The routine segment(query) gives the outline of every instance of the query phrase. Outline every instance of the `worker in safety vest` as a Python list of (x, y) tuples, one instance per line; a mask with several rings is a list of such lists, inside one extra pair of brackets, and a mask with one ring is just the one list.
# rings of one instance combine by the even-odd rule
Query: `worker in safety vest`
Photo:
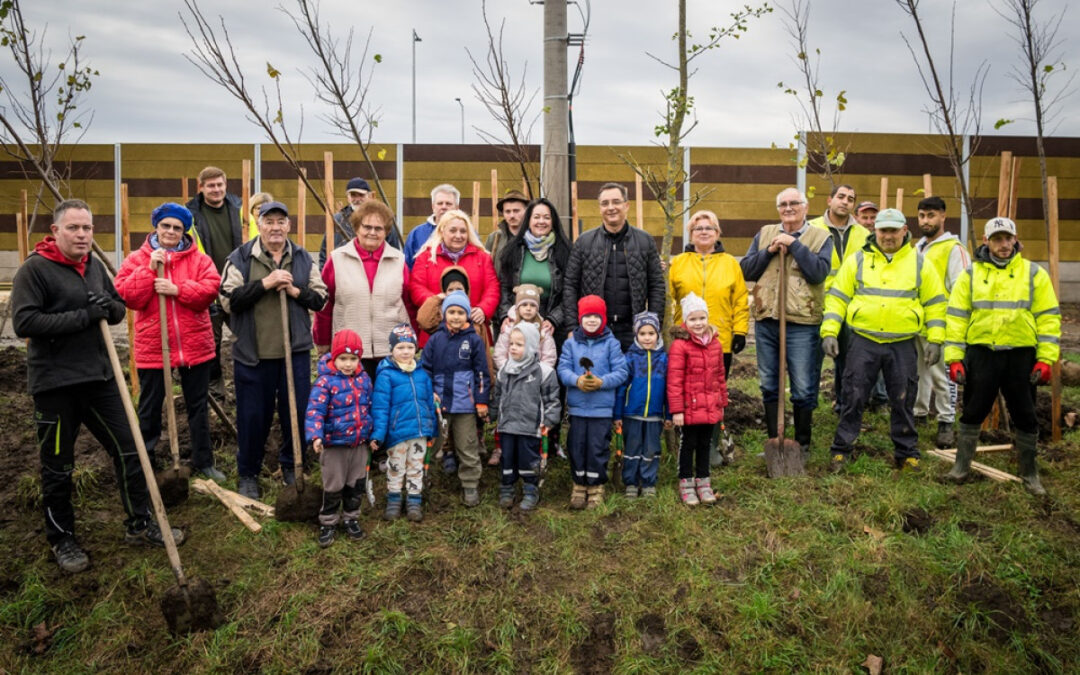
[(976, 250), (972, 267), (959, 276), (951, 294), (948, 308), (945, 357), (951, 380), (963, 386), (963, 410), (959, 427), (956, 462), (945, 478), (958, 484), (967, 478), (976, 448), (981, 423), (990, 411), (1000, 390), (1015, 428), (1015, 445), (1019, 454), (1020, 474), (1026, 488), (1035, 495), (1045, 495), (1037, 472), (1036, 449), (1038, 426), (1035, 407), (1035, 385), (1049, 383), (1052, 366), (1060, 356), (1060, 310), (1051, 280), (1045, 270), (1022, 257), (1015, 222), (1000, 216), (987, 222), (984, 231), (984, 244)]
[[(957, 279), (970, 265), (970, 257), (967, 249), (956, 235), (945, 230), (946, 204), (942, 197), (932, 196), (921, 200), (918, 205), (918, 227), (923, 237), (916, 243), (915, 248), (924, 259), (925, 269), (933, 271), (941, 277), (947, 297), (951, 291)], [(955, 437), (953, 429), (957, 391), (955, 385), (948, 378), (944, 361), (940, 361), (932, 367), (927, 367), (919, 360), (919, 386), (914, 408), (915, 421), (918, 426), (928, 422), (932, 392), (937, 413), (937, 433), (934, 443), (940, 448), (955, 448)], [(927, 345), (927, 337), (922, 334), (917, 342), (920, 356)]]
[(863, 411), (879, 373), (883, 373), (891, 409), (890, 435), (894, 445), (894, 457), (897, 468), (907, 471), (919, 469), (918, 435), (914, 427), (913, 410), (918, 381), (912, 376), (917, 370), (917, 338), (925, 327), (929, 342), (922, 358), (929, 366), (940, 360), (945, 328), (946, 299), (940, 276), (924, 267), (924, 261), (910, 245), (905, 216), (897, 209), (884, 209), (877, 215), (874, 234), (865, 246), (843, 263), (826, 297), (824, 320), (821, 327), (822, 345), (826, 354), (835, 358), (839, 350), (837, 337), (844, 322), (849, 324), (853, 333), (842, 377), (844, 394), (840, 417), (830, 452), (832, 456), (831, 471), (838, 472), (849, 462), (851, 449), (860, 432)]

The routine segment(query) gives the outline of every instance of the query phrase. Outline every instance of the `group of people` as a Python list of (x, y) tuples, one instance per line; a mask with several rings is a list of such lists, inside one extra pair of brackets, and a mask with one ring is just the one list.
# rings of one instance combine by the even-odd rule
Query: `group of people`
[[(1046, 381), (1059, 352), (1060, 312), (1046, 272), (1021, 257), (1015, 222), (999, 217), (986, 224), (983, 243), (970, 263), (964, 243), (945, 231), (945, 202), (933, 196), (919, 202), (920, 239), (913, 248), (903, 213), (857, 200), (851, 185), (834, 187), (824, 216), (808, 221), (806, 195), (791, 187), (776, 196), (779, 223), (761, 228), (740, 261), (724, 251), (717, 214), (701, 210), (690, 217), (685, 251), (663, 264), (653, 236), (629, 224), (627, 188), (608, 182), (597, 193), (601, 225), (570, 242), (553, 203), (510, 190), (498, 203), (503, 219), (483, 243), (451, 184), (437, 185), (431, 192), (432, 215), (403, 238), (393, 213), (359, 177), (347, 183), (348, 205), (334, 217), (338, 231), (315, 258), (291, 238), (288, 206), (260, 193), (247, 214), (226, 190), (225, 172), (210, 166), (198, 175), (199, 194), (185, 206), (167, 201), (152, 212), (152, 232), (111, 281), (103, 265), (89, 255), (94, 223), (87, 203), (70, 199), (57, 206), (51, 232), (17, 273), (11, 294), (15, 331), (29, 340), (28, 364), (41, 456), (46, 533), (60, 567), (76, 573), (90, 562), (76, 540), (71, 498), (74, 438), (85, 423), (114, 459), (131, 541), (160, 544), (162, 537), (148, 511), (147, 492), (97, 323), (116, 324), (134, 310), (140, 431), (152, 455), (160, 440), (165, 367), (178, 370), (188, 418), (193, 471), (220, 481), (209, 438), (208, 396), (221, 397), (221, 327), (230, 329), (237, 419), (237, 492), (258, 499), (265, 449), (276, 410), (282, 432), (277, 462), (286, 485), (296, 480), (291, 425), (304, 429), (303, 462), (317, 454), (324, 487), (318, 542), (330, 546), (341, 524), (349, 538), (365, 536), (357, 517), (373, 463), (388, 475), (384, 517), (423, 520), (423, 480), (431, 459), (441, 455), (443, 471), (457, 475), (466, 507), (478, 505), (485, 423), (494, 424), (496, 443), (487, 462), (500, 471), (499, 505), (535, 510), (549, 457), (568, 458), (573, 509), (593, 508), (604, 500), (613, 434), (622, 453), (621, 476), (626, 498), (655, 497), (662, 431), (680, 427), (678, 495), (684, 505), (715, 502), (709, 472), (728, 458), (719, 452), (731, 359), (746, 347), (752, 315), (767, 434), (778, 435), (780, 333), (784, 332), (796, 441), (809, 453), (824, 354), (835, 360), (835, 403), (840, 419), (830, 450), (830, 469), (843, 471), (876, 388), (889, 406), (896, 467), (918, 471), (917, 424), (927, 419), (933, 393), (941, 445), (951, 445), (956, 384), (966, 385), (953, 481), (967, 478), (980, 424), (1000, 389), (1014, 419), (1023, 480), (1031, 492), (1042, 492), (1035, 463), (1034, 383)], [(298, 415), (290, 413), (288, 361)], [(312, 382), (311, 350), (319, 356)]]

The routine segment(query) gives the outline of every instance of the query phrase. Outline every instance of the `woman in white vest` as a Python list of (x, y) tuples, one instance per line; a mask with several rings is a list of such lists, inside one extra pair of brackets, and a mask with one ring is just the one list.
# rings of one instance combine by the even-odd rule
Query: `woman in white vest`
[(313, 330), (314, 341), (320, 354), (327, 352), (334, 336), (341, 329), (351, 329), (361, 336), (363, 346), (362, 366), (374, 382), (378, 363), (390, 353), (389, 337), (396, 324), (411, 321), (406, 303), (409, 275), (403, 252), (386, 243), (387, 229), (394, 220), (392, 211), (379, 200), (366, 200), (351, 213), (350, 223), (357, 235), (349, 245), (334, 249), (321, 273), (329, 292), (328, 303), (316, 314)]

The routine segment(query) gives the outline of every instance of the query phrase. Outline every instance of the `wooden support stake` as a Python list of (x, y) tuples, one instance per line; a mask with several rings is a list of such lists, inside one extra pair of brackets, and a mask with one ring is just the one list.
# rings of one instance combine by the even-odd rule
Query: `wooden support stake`
[(904, 188), (897, 188), (896, 193), (896, 197), (895, 208), (898, 210), (903, 211)]
[[(306, 249), (306, 185), (303, 178), (306, 177), (306, 168), (301, 167), (302, 176), (298, 176), (297, 181), (297, 205), (296, 209), (297, 231), (297, 239), (298, 243), (301, 247)], [(326, 256), (329, 257), (329, 251)]]
[(474, 231), (479, 232), (479, 228), (478, 224), (480, 211), (480, 181), (473, 181), (472, 204), (472, 227)]
[[(1056, 298), (1060, 299), (1060, 255), (1059, 220), (1058, 185), (1056, 176), (1049, 176), (1047, 181), (1049, 232), (1048, 250), (1049, 270)], [(1052, 366), (1051, 391), (1052, 405), (1052, 441), (1057, 442), (1062, 438), (1061, 419), (1062, 395), (1061, 362), (1059, 358)]]
[(1013, 157), (1012, 170), (1010, 177), (1009, 217), (1015, 221), (1017, 218), (1017, 206), (1019, 190), (1019, 182), (1021, 166), (1021, 157)]
[(181, 191), (181, 198), (183, 203), (185, 204), (190, 200), (189, 193), (189, 178), (186, 176), (182, 178)]
[(16, 213), (16, 229), (19, 261), (20, 265), (24, 262), (29, 253), (28, 248), (28, 239), (26, 223), (21, 212)]
[(644, 228), (644, 207), (643, 198), (642, 179), (639, 174), (635, 174), (635, 207), (636, 219), (634, 224), (639, 228)]
[[(128, 183), (121, 183), (121, 234), (122, 238), (121, 247), (124, 260), (130, 255), (131, 249), (129, 195)], [(140, 387), (135, 360), (134, 329), (134, 315), (129, 309), (126, 313), (129, 351), (129, 367), (131, 383), (131, 393), (133, 399), (138, 399), (140, 392)]]
[(499, 221), (499, 217), (497, 204), (499, 196), (498, 193), (498, 188), (497, 169), (491, 169), (491, 208), (492, 224), (491, 231), (493, 232), (497, 229)]
[[(204, 488), (210, 494), (215, 497), (224, 505), (251, 531), (257, 533), (261, 531), (262, 526), (236, 502), (232, 499), (231, 495), (219, 486), (212, 480), (194, 479), (193, 483), (200, 483), (199, 487)], [(194, 488), (198, 491), (203, 492), (198, 488)]]
[(997, 195), (997, 211), (996, 215), (999, 217), (1008, 217), (1008, 203), (1010, 179), (1010, 172), (1012, 165), (1012, 153), (1009, 151), (1003, 151), (1001, 155), (999, 175), (999, 183)]
[(325, 215), (325, 229), (327, 260), (330, 254), (335, 248), (335, 225), (333, 217), (335, 211), (334, 200), (334, 178), (333, 153), (327, 150), (324, 154), (324, 196), (326, 208)]
[(251, 169), (251, 161), (245, 158), (242, 162), (242, 176), (241, 199), (242, 204), (240, 218), (242, 241), (247, 242), (249, 238), (250, 218), (250, 191)]
[(529, 184), (525, 177), (523, 175), (522, 180), (522, 193), (531, 199), (533, 198)]
[[(971, 462), (971, 469), (993, 480), (1000, 482), (1022, 482), (1019, 477), (978, 462)], [(926, 450), (927, 454), (949, 462), (955, 463), (956, 460), (955, 455), (934, 449), (932, 450)]]
[[(219, 485), (218, 489), (229, 497), (229, 499), (242, 507), (250, 510), (258, 515), (270, 517), (274, 517), (275, 508), (260, 501), (244, 496)], [(194, 479), (191, 484), (191, 488), (197, 492), (208, 495), (212, 494), (206, 484), (209, 481), (205, 479)]]
[(29, 240), (30, 224), (28, 202), (28, 194), (27, 190), (20, 190), (20, 205), (19, 207), (26, 230), (26, 235), (25, 239), (28, 252), (27, 255), (29, 255)]
[(570, 234), (572, 242), (577, 239), (579, 232), (578, 199), (578, 185), (577, 181), (571, 181), (571, 230)]
[[(980, 453), (1007, 452), (1012, 450), (1014, 446), (1011, 444), (999, 444), (1001, 445), (979, 446), (976, 448), (976, 452)], [(955, 448), (947, 448), (940, 451), (955, 454), (958, 450)]]
[(925, 173), (923, 176), (923, 184), (924, 198), (928, 197), (933, 196), (932, 183), (932, 175), (929, 173)]
[(889, 181), (888, 177), (882, 177), (880, 181), (879, 210), (883, 210), (888, 207), (887, 199), (888, 195), (888, 187)]

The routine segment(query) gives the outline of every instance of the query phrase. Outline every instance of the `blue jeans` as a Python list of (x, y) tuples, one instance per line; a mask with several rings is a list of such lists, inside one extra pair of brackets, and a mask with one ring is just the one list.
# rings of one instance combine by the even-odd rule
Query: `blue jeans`
[[(803, 325), (788, 322), (786, 340), (786, 364), (791, 390), (791, 400), (794, 408), (817, 409), (821, 366), (823, 355), (820, 343), (820, 325)], [(779, 385), (778, 381), (779, 365), (779, 321), (767, 319), (756, 322), (755, 331), (756, 352), (762, 396), (766, 404), (778, 401)]]

